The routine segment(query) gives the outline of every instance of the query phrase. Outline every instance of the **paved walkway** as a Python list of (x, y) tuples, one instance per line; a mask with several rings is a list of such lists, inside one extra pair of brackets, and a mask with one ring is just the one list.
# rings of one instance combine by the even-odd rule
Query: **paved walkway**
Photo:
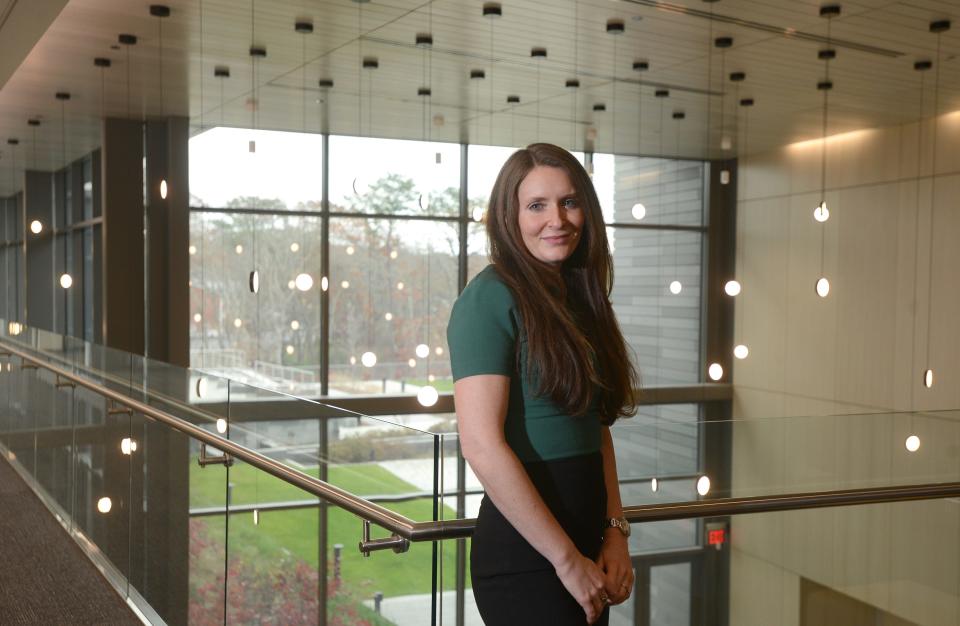
[[(432, 459), (406, 459), (402, 460), (380, 462), (379, 465), (401, 479), (424, 491), (433, 491), (433, 479), (434, 463)], [(457, 469), (456, 458), (445, 458), (443, 464), (443, 481), (445, 493), (455, 493), (457, 484)], [(466, 497), (466, 517), (477, 517), (482, 495), (472, 495)], [(482, 489), (481, 484), (472, 470), (467, 465), (466, 478), (466, 484), (467, 490)], [(445, 496), (444, 503), (452, 509), (456, 511), (456, 496)]]

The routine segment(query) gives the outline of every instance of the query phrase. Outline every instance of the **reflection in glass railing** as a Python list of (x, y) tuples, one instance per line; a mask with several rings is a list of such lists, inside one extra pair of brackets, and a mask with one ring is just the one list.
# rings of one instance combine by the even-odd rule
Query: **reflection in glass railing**
[[(0, 382), (0, 442), (4, 453), (34, 478), (38, 489), (68, 527), (97, 546), (123, 590), (167, 623), (241, 623), (269, 617), (287, 624), (317, 623), (322, 613), (330, 624), (475, 624), (468, 564), (469, 539), (413, 542), (403, 555), (373, 553), (368, 559), (356, 549), (363, 527), (354, 512), (320, 502), (304, 483), (280, 479), (271, 468), (325, 482), (418, 524), (475, 517), (482, 487), (459, 454), (455, 415), (424, 407), (422, 412), (372, 416), (337, 405), (337, 399), (307, 400), (203, 372), (180, 368), (25, 327), (0, 324)], [(697, 403), (644, 407), (642, 414), (614, 425), (623, 500), (626, 505), (661, 505), (723, 498), (960, 481), (960, 411), (710, 421), (701, 419)], [(724, 521), (689, 519), (633, 525), (630, 547), (638, 571), (647, 566), (644, 590), (638, 589), (632, 604), (614, 608), (615, 623), (627, 623), (636, 610), (677, 611), (681, 617), (704, 610), (691, 589), (729, 565), (736, 581), (736, 559), (749, 564), (750, 550), (767, 549), (764, 532), (815, 539), (797, 520), (808, 520), (812, 528), (831, 532), (833, 551), (861, 544), (852, 534), (856, 519), (872, 529), (873, 519), (852, 517), (843, 529), (829, 526), (846, 512), (770, 514), (772, 522), (757, 525), (761, 515)], [(947, 537), (955, 517), (950, 500), (881, 506), (932, 514), (926, 521), (877, 517), (876, 545), (892, 546), (901, 527), (924, 536)], [(771, 557), (818, 585), (831, 585), (830, 573), (780, 551)], [(180, 420), (180, 430), (102, 395), (109, 391)], [(251, 459), (227, 458), (203, 438), (220, 437), (257, 455)], [(862, 600), (876, 593), (896, 593), (888, 580), (876, 582), (868, 594), (837, 574), (848, 594)], [(705, 461), (701, 449), (725, 441), (732, 455), (725, 462)], [(893, 600), (883, 608), (901, 616), (913, 614)], [(696, 601), (687, 605), (670, 600), (682, 589)], [(372, 539), (385, 539), (390, 533), (374, 526)], [(735, 549), (756, 538), (757, 543), (736, 557)], [(908, 570), (906, 576), (923, 584), (931, 582)], [(943, 579), (956, 581), (955, 572), (943, 570)], [(946, 554), (957, 549), (945, 539)], [(940, 600), (952, 601), (948, 588)]]

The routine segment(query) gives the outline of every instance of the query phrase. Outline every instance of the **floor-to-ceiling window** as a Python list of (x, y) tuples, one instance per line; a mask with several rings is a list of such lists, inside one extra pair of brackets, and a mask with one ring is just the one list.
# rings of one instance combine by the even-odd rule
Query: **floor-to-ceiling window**
[[(493, 180), (513, 148), (214, 128), (191, 139), (191, 366), (265, 388), (309, 397), (417, 394), (427, 386), (441, 393), (452, 391), (444, 333), (451, 306), (463, 285), (487, 264), (483, 217)], [(707, 226), (706, 167), (702, 162), (603, 154), (576, 154), (592, 174), (607, 224), (616, 277), (611, 299), (646, 386), (695, 384), (702, 381), (703, 249)], [(624, 502), (633, 504), (696, 498), (695, 482), (701, 467), (700, 404), (645, 406), (635, 420), (622, 420), (615, 428)], [(665, 550), (695, 549), (702, 544), (700, 524), (690, 521), (644, 525), (630, 541), (638, 560)], [(369, 464), (375, 456), (346, 454), (369, 436), (372, 450), (384, 435), (331, 422), (330, 439), (318, 456), (340, 463)], [(691, 561), (656, 566), (670, 576), (648, 576), (660, 597), (692, 597), (695, 593)], [(304, 422), (257, 426), (259, 439), (319, 445), (317, 430)], [(447, 429), (452, 416), (433, 414), (425, 407), (424, 414), (396, 416), (398, 423)], [(660, 604), (660, 623), (687, 623), (690, 613), (664, 616), (671, 603)], [(631, 624), (635, 611), (650, 609), (631, 604), (616, 609), (618, 619)], [(477, 501), (468, 499), (467, 515)]]

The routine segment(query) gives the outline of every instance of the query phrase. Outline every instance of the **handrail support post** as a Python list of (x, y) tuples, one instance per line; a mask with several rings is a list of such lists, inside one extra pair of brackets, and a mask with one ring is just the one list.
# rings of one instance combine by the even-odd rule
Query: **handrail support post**
[(233, 458), (225, 452), (219, 456), (208, 456), (206, 453), (207, 447), (207, 443), (200, 443), (200, 453), (198, 459), (198, 463), (201, 468), (205, 468), (207, 465), (220, 464), (229, 467), (233, 465)]
[(388, 538), (376, 539), (371, 539), (371, 521), (363, 519), (362, 522), (362, 539), (359, 543), (359, 550), (365, 558), (370, 556), (371, 552), (380, 550), (391, 549), (395, 553), (400, 554), (408, 551), (410, 544), (409, 540), (400, 536), (395, 533)]
[(133, 412), (131, 408), (122, 406), (117, 404), (114, 400), (108, 399), (107, 415), (127, 415), (132, 416)]
[(68, 388), (75, 389), (76, 385), (73, 381), (65, 380), (57, 373), (55, 387), (58, 389), (65, 388), (70, 387)]

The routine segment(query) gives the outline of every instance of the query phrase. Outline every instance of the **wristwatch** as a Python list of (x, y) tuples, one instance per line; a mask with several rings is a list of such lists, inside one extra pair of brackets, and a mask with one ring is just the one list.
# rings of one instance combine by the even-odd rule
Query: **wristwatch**
[(631, 528), (629, 522), (623, 517), (619, 517), (617, 518), (608, 518), (604, 520), (603, 527), (604, 531), (608, 528), (617, 528), (625, 537), (629, 537), (631, 533)]

